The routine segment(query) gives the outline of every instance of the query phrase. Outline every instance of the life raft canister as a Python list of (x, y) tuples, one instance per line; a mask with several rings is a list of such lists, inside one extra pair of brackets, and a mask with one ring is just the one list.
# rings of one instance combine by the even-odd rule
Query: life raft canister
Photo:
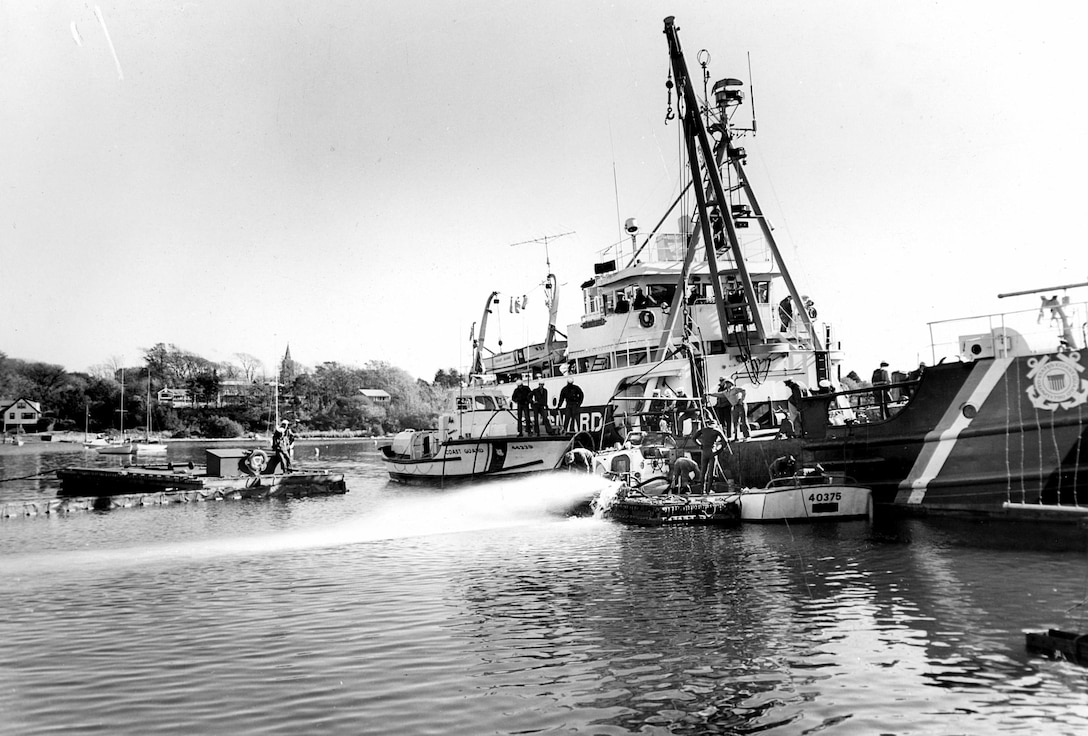
[(258, 449), (251, 452), (245, 459), (245, 465), (253, 474), (258, 475), (262, 473), (267, 466), (268, 461), (268, 457), (262, 450)]
[(639, 322), (642, 327), (649, 328), (655, 324), (655, 316), (650, 310), (642, 310), (639, 315)]

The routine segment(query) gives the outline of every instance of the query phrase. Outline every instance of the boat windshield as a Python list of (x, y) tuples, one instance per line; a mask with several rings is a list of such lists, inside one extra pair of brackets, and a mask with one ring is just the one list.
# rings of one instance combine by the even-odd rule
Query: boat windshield
[(505, 397), (485, 394), (480, 395), (462, 396), (457, 397), (456, 406), (459, 411), (490, 411), (503, 410), (507, 407)]

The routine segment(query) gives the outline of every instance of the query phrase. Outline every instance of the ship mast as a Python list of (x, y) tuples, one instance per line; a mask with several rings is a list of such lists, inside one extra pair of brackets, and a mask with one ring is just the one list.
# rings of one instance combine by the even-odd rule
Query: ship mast
[[(728, 334), (728, 321), (717, 260), (714, 229), (719, 226), (733, 256), (757, 339), (764, 343), (768, 341), (768, 331), (758, 307), (754, 286), (737, 236), (731, 204), (722, 181), (720, 167), (724, 150), (727, 164), (735, 174), (775, 261), (779, 268), (786, 286), (797, 307), (797, 316), (805, 326), (816, 350), (823, 350), (822, 342), (816, 333), (804, 304), (784, 262), (775, 240), (742, 167), (745, 155), (743, 149), (734, 145), (734, 135), (728, 122), (726, 106), (740, 102), (726, 87), (740, 83), (735, 80), (721, 80), (714, 88), (722, 119), (720, 127), (721, 139), (712, 147), (679, 40), (673, 15), (664, 19), (672, 70), (683, 105), (682, 125), (697, 202), (701, 234), (709, 267), (717, 312), (722, 336)], [(699, 238), (693, 234), (685, 263), (684, 276), (690, 266)]]

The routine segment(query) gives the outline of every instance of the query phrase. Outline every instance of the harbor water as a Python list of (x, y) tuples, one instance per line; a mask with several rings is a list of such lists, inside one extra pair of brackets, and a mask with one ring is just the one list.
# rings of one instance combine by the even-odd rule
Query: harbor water
[[(684, 734), (743, 733), (790, 734), (1082, 734), (1088, 732), (1088, 668), (1026, 653), (1023, 634), (1051, 627), (1088, 633), (1088, 560), (1085, 550), (1048, 550), (1042, 538), (1013, 539), (989, 527), (964, 528), (925, 521), (773, 526), (636, 528), (566, 511), (608, 486), (602, 479), (564, 474), (440, 490), (390, 485), (373, 444), (301, 443), (296, 451), (302, 464), (346, 473), (347, 495), (284, 501), (222, 501), (0, 520), (0, 732), (14, 734)], [(0, 453), (0, 479), (30, 476), (67, 465), (120, 463), (88, 453), (29, 445)], [(55, 479), (0, 482), (0, 504), (55, 495)], [(173, 462), (201, 461), (202, 445), (178, 443), (168, 449)]]

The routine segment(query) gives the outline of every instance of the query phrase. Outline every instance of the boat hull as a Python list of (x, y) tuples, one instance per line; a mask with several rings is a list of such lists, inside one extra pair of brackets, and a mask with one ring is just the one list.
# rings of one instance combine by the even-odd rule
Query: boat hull
[(560, 467), (563, 456), (572, 447), (572, 439), (568, 434), (554, 436), (496, 437), (451, 440), (442, 444), (434, 455), (414, 458), (387, 453), (382, 457), (392, 481), (403, 483), (438, 485), (476, 480), (507, 477), (552, 470)]
[(162, 454), (167, 452), (167, 445), (160, 443), (128, 443), (121, 445), (115, 445), (107, 444), (95, 446), (99, 454), (112, 455), (131, 455), (154, 454)]
[(871, 493), (868, 488), (849, 485), (823, 484), (819, 485), (794, 485), (765, 489), (746, 489), (739, 494), (740, 519), (747, 522), (775, 522), (792, 521), (799, 522), (871, 518), (873, 510)]
[(827, 399), (815, 396), (804, 401), (805, 462), (815, 462), (832, 471), (841, 472), (873, 490), (875, 503), (909, 513), (1044, 518), (1079, 520), (1088, 506), (1088, 448), (1085, 435), (1088, 416), (1087, 352), (986, 359), (928, 367), (913, 397), (891, 418), (873, 423), (832, 426), (826, 421)]

